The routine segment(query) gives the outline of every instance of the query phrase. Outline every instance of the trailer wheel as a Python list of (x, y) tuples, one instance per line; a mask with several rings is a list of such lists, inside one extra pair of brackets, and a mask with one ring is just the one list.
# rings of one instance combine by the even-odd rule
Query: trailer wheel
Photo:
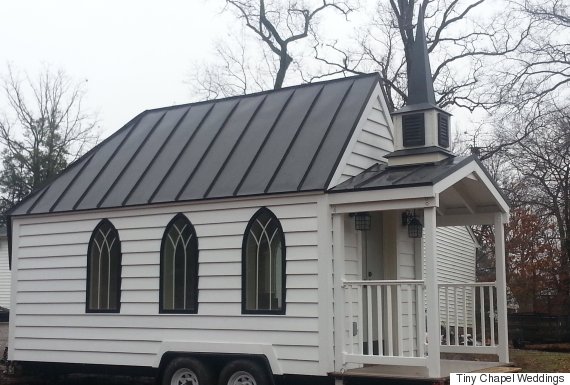
[(200, 361), (196, 359), (188, 357), (180, 357), (171, 361), (166, 368), (162, 377), (162, 385), (214, 385), (214, 377), (210, 370)]
[(220, 374), (219, 385), (270, 385), (271, 383), (268, 373), (261, 365), (251, 360), (235, 360), (226, 365)]

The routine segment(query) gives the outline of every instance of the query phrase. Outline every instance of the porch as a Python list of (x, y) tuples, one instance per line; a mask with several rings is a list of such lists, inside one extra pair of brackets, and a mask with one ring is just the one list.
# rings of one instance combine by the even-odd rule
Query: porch
[[(390, 180), (389, 169), (374, 170), (357, 183), (366, 189), (355, 188), (348, 194), (331, 195), (334, 286), (335, 373), (373, 373), (377, 376), (416, 375), (423, 378), (442, 378), (454, 371), (462, 372), (489, 368), (508, 364), (508, 344), (504, 242), (504, 224), (508, 218), (508, 205), (477, 161), (467, 164), (449, 164), (449, 168), (433, 166), (431, 186), (415, 176), (419, 186), (406, 184), (401, 188), (382, 189), (382, 182)], [(438, 240), (438, 231), (449, 226), (462, 227), (482, 224), (494, 226), (496, 267), (494, 282), (477, 282), (475, 274), (475, 253), (471, 256), (472, 274), (453, 275), (454, 255), (444, 255)], [(371, 227), (365, 231), (356, 230), (353, 222), (356, 213), (365, 213), (371, 217)], [(412, 236), (404, 219), (412, 215), (423, 225), (421, 234)], [(399, 182), (418, 170), (394, 168)], [(473, 355), (487, 358), (487, 362), (469, 360)], [(442, 262), (445, 258), (449, 272), (443, 275)], [(456, 267), (458, 274), (463, 268), (459, 261)]]

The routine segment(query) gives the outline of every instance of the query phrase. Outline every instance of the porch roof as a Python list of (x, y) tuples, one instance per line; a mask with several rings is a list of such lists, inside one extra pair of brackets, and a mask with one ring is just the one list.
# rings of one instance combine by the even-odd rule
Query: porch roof
[[(399, 189), (401, 191), (417, 190), (423, 196), (417, 198), (438, 196), (438, 216), (491, 213), (496, 212), (509, 213), (508, 200), (479, 159), (475, 155), (470, 156), (452, 157), (435, 163), (419, 164), (400, 166), (390, 166), (378, 163), (357, 175), (332, 188), (327, 192), (334, 193), (349, 193), (354, 198), (353, 202), (358, 200), (357, 196), (352, 194), (365, 194), (364, 191)], [(382, 199), (404, 199), (403, 194), (386, 192), (387, 196)], [(343, 204), (346, 199), (335, 199), (334, 203)], [(369, 201), (375, 198), (367, 194), (365, 200)]]

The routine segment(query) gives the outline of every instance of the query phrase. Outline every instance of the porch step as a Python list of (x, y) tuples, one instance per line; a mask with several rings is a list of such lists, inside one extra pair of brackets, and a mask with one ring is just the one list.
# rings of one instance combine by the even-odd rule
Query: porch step
[(516, 373), (521, 371), (521, 368), (515, 367), (508, 363), (450, 360), (442, 360), (442, 376), (438, 378), (431, 377), (426, 374), (426, 369), (421, 367), (392, 365), (371, 365), (360, 368), (347, 370), (343, 372), (333, 372), (328, 374), (338, 380), (342, 380), (344, 384), (370, 384), (372, 380), (382, 380), (388, 383), (400, 384), (401, 383), (417, 383), (444, 384), (449, 383), (449, 373), (459, 372), (480, 373)]

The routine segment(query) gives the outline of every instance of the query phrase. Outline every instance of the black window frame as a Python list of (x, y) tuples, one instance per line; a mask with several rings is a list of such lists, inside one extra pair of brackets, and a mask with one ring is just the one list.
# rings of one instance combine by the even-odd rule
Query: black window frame
[[(122, 272), (122, 257), (121, 242), (118, 230), (115, 227), (109, 219), (103, 218), (96, 226), (91, 235), (88, 246), (87, 255), (87, 266), (86, 289), (85, 312), (88, 313), (120, 313), (121, 303)], [(97, 308), (92, 308), (90, 303), (91, 293), (91, 283), (92, 279), (91, 274), (91, 264), (94, 241), (98, 231), (104, 225), (110, 226), (112, 231), (116, 237), (118, 248), (118, 267), (113, 278), (117, 280), (117, 285), (116, 283), (117, 290), (115, 294), (116, 308), (105, 309)]]
[[(198, 314), (199, 303), (198, 299), (199, 295), (198, 283), (199, 279), (199, 240), (195, 228), (189, 218), (182, 213), (177, 213), (166, 226), (162, 238), (160, 252), (160, 267), (159, 290), (159, 314)], [(184, 309), (166, 309), (164, 306), (163, 289), (165, 273), (164, 274), (165, 262), (165, 243), (170, 229), (179, 219), (183, 219), (189, 226), (190, 231), (195, 241), (192, 245), (195, 257), (192, 261), (193, 270), (195, 273), (193, 279), (191, 278), (193, 292), (196, 293), (192, 299), (192, 308)]]
[[(241, 292), (242, 296), (241, 300), (242, 314), (273, 315), (286, 315), (286, 251), (285, 234), (282, 227), (281, 222), (275, 214), (271, 210), (266, 207), (262, 207), (253, 214), (248, 223), (244, 232), (242, 243), (242, 288)], [(246, 276), (247, 274), (247, 248), (248, 236), (252, 227), (255, 223), (255, 220), (264, 213), (266, 213), (276, 221), (279, 233), (279, 239), (281, 243), (281, 276), (282, 274), (281, 300), (282, 306), (277, 309), (247, 309), (246, 304), (247, 294), (246, 296), (247, 284)]]

